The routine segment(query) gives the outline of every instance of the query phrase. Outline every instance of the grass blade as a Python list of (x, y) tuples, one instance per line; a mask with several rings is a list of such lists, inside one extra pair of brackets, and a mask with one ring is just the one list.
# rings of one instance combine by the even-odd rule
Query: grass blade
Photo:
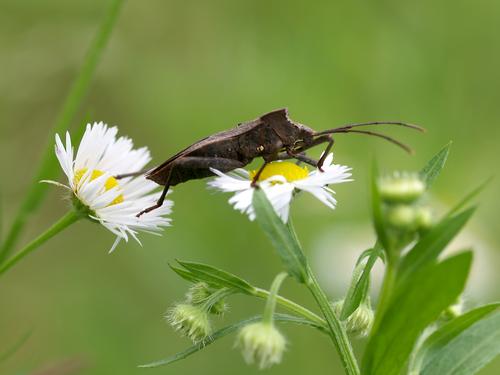
[(0, 353), (0, 363), (4, 362), (17, 352), (28, 340), (31, 336), (33, 332), (34, 331), (30, 329), (23, 335), (9, 348), (2, 353)]
[[(60, 134), (65, 132), (73, 121), (83, 99), (88, 91), (92, 77), (106, 45), (109, 39), (124, 0), (113, 0), (94, 39), (85, 57), (81, 68), (65, 100), (51, 133), (51, 138), (55, 132)], [(7, 234), (0, 250), (0, 263), (11, 252), (16, 242), (24, 227), (29, 215), (37, 209), (44, 198), (47, 190), (47, 185), (37, 183), (43, 179), (55, 179), (59, 170), (56, 159), (53, 154), (53, 147), (52, 142), (48, 142), (33, 180), (10, 229)]]

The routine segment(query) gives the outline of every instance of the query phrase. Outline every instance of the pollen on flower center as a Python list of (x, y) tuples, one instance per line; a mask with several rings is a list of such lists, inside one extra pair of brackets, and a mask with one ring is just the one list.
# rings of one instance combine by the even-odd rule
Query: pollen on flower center
[[(107, 191), (115, 187), (119, 186), (117, 179), (111, 176), (105, 181), (104, 186), (105, 190)], [(74, 183), (77, 187), (81, 179), (87, 171), (87, 168), (83, 168), (76, 171), (74, 175)], [(96, 169), (91, 172), (90, 181), (92, 181), (104, 174), (104, 172)], [(109, 206), (117, 204), (123, 202), (124, 200), (123, 194), (121, 194), (115, 198), (109, 205)]]
[[(306, 178), (308, 175), (308, 169), (305, 167), (300, 167), (294, 163), (288, 162), (273, 162), (266, 165), (266, 166), (260, 175), (258, 180), (261, 181), (265, 180), (273, 176), (280, 175), (282, 176), (289, 182)], [(253, 179), (257, 172), (257, 170), (251, 170), (250, 173), (250, 178)]]

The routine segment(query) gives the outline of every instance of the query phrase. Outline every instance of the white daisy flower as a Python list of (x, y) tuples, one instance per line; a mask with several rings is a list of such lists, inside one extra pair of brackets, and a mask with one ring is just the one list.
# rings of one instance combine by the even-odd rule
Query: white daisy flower
[(117, 128), (108, 126), (101, 122), (88, 125), (79, 146), (75, 157), (70, 135), (66, 132), (66, 142), (65, 146), (59, 136), (55, 137), (55, 152), (61, 166), (68, 179), (67, 185), (52, 181), (43, 181), (65, 187), (73, 192), (74, 206), (83, 211), (92, 219), (100, 223), (117, 236), (110, 252), (114, 250), (121, 239), (128, 241), (129, 235), (140, 243), (136, 233), (140, 231), (152, 233), (157, 233), (161, 231), (162, 227), (169, 226), (171, 219), (164, 216), (171, 213), (172, 201), (166, 200), (161, 207), (137, 218), (135, 214), (157, 202), (161, 192), (153, 192), (158, 185), (142, 176), (125, 178), (118, 180), (114, 177), (118, 174), (142, 170), (151, 159), (150, 153), (147, 147), (134, 149), (132, 140), (126, 137), (117, 137)]
[[(337, 202), (334, 196), (335, 192), (327, 185), (351, 181), (351, 168), (333, 163), (333, 154), (328, 154), (322, 167), (323, 172), (318, 170), (310, 171), (305, 167), (301, 167), (292, 162), (280, 161), (269, 163), (259, 177), (259, 186), (265, 193), (276, 212), (285, 223), (288, 219), (290, 205), (294, 192), (305, 191), (314, 196), (327, 206), (334, 209)], [(208, 183), (209, 186), (225, 192), (235, 192), (228, 202), (237, 210), (248, 215), (251, 221), (255, 219), (255, 213), (252, 203), (254, 188), (251, 183), (256, 171), (247, 171), (241, 168), (226, 174), (212, 168), (217, 177)]]

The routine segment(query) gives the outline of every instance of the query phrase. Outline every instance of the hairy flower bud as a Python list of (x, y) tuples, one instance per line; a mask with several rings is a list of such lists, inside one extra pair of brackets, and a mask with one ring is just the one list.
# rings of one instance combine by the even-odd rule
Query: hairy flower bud
[(412, 203), (419, 199), (425, 191), (425, 184), (420, 177), (416, 174), (403, 173), (396, 172), (392, 176), (382, 177), (379, 181), (380, 196), (385, 202), (390, 204), (397, 203)]
[(247, 325), (241, 329), (237, 337), (236, 346), (241, 348), (244, 359), (249, 364), (257, 363), (260, 369), (268, 368), (274, 364), (280, 363), (282, 358), (283, 353), (286, 347), (286, 340), (280, 332), (272, 323), (259, 322)]
[[(194, 305), (200, 305), (205, 303), (217, 290), (211, 287), (207, 284), (203, 282), (200, 282), (193, 285), (188, 291), (186, 295), (187, 302)], [(217, 315), (221, 315), (225, 313), (228, 309), (227, 305), (224, 298), (222, 298), (215, 301), (208, 309), (210, 313)]]
[(190, 304), (177, 304), (169, 311), (167, 313), (165, 317), (169, 323), (175, 330), (179, 331), (182, 335), (186, 336), (196, 343), (202, 341), (211, 334), (212, 331), (207, 312), (199, 306), (195, 306)]
[[(360, 337), (364, 337), (368, 335), (374, 320), (374, 313), (370, 305), (369, 301), (363, 301), (359, 306), (347, 319), (345, 322), (347, 332), (356, 336)], [(341, 313), (344, 304), (344, 300), (340, 300), (332, 303), (333, 310), (335, 314), (339, 317)]]

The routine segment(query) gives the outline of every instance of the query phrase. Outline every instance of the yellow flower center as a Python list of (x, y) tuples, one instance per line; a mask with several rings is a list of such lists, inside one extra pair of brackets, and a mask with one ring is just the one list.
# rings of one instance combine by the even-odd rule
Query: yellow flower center
[[(289, 182), (306, 178), (308, 175), (308, 169), (305, 167), (300, 167), (294, 163), (288, 162), (273, 162), (266, 165), (264, 169), (260, 175), (257, 181), (262, 181), (274, 176), (278, 175), (282, 176)], [(251, 170), (250, 173), (250, 179), (253, 179), (256, 174), (257, 174), (258, 170)]]
[[(118, 180), (111, 176), (105, 181), (104, 186), (105, 190), (107, 191), (115, 187), (119, 186)], [(87, 171), (87, 168), (83, 168), (75, 172), (74, 179), (74, 183), (77, 187), (81, 179)], [(104, 172), (96, 169), (91, 172), (90, 181), (92, 181), (104, 174)], [(123, 194), (118, 195), (108, 206), (114, 205), (123, 202), (124, 200)]]

